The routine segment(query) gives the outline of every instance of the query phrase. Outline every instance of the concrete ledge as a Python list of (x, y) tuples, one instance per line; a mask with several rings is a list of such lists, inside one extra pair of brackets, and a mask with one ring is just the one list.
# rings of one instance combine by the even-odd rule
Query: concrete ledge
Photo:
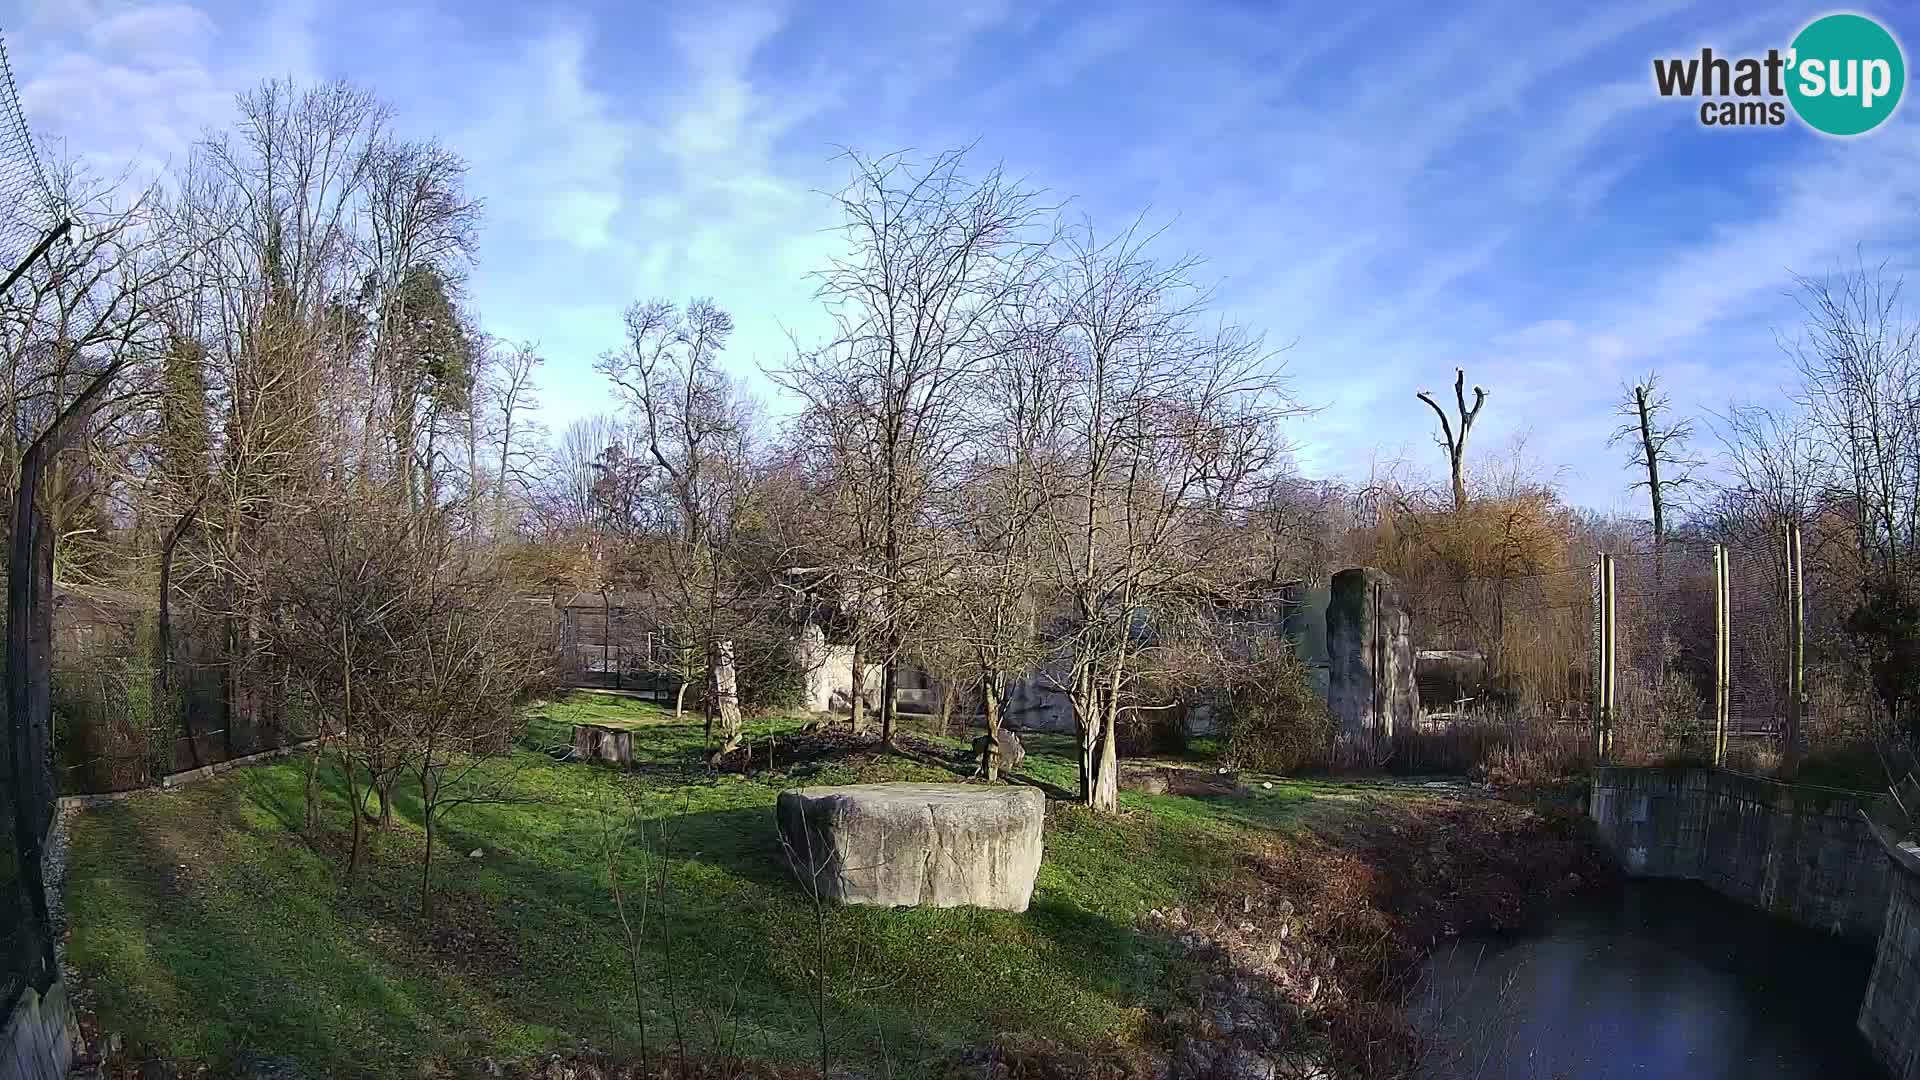
[(58, 805), (61, 809), (83, 808), (102, 805), (156, 790), (165, 790), (208, 779), (235, 768), (288, 756), (314, 746), (319, 740), (309, 739), (303, 741), (163, 776), (156, 785), (112, 792), (59, 796)]

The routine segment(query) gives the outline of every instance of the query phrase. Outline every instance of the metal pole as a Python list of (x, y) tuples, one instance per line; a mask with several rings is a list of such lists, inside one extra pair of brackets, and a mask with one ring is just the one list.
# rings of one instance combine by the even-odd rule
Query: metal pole
[(1615, 570), (1614, 556), (1602, 554), (1599, 569), (1599, 616), (1600, 638), (1598, 653), (1600, 670), (1597, 676), (1597, 725), (1596, 751), (1599, 762), (1604, 764), (1610, 759), (1616, 708), (1616, 639)]
[(70, 219), (63, 219), (45, 235), (20, 264), (13, 269), (0, 284), (0, 295), (4, 295), (29, 268), (34, 262), (43, 256), (53, 243), (63, 236), (71, 229), (72, 223)]
[(1716, 544), (1714, 548), (1715, 624), (1715, 638), (1716, 642), (1714, 704), (1715, 726), (1713, 762), (1716, 766), (1724, 766), (1726, 756), (1730, 713), (1730, 618), (1729, 557), (1725, 545)]
[(1782, 752), (1783, 759), (1790, 765), (1798, 760), (1801, 742), (1801, 731), (1805, 702), (1804, 647), (1804, 580), (1800, 531), (1797, 524), (1788, 524), (1786, 536), (1787, 572), (1788, 662), (1787, 713)]

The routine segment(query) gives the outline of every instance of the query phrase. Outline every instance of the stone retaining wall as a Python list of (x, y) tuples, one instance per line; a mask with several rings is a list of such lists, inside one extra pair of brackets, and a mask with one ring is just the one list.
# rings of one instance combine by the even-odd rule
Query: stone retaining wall
[(1858, 1026), (1877, 1059), (1887, 1069), (1890, 1080), (1920, 1080), (1920, 848), (1909, 842), (1901, 846), (1885, 833), (1881, 834), (1891, 868), (1892, 888), (1870, 982), (1860, 1010)]
[(1595, 770), (1588, 811), (1601, 837), (1629, 873), (1641, 876), (1698, 880), (1723, 895), (1805, 926), (1865, 941), (1877, 938), (1885, 920), (1893, 879), (1889, 861), (1862, 814), (1878, 808), (1881, 799), (1870, 794), (1788, 784), (1769, 779), (1710, 769), (1609, 767)]
[(1877, 941), (1875, 963), (1856, 1026), (1891, 1080), (1920, 1080), (1920, 847), (1900, 839), (1877, 822), (1887, 820), (1888, 799), (1870, 794), (1796, 785), (1717, 770), (1609, 767), (1594, 771), (1588, 810), (1600, 836), (1630, 874), (1699, 880), (1725, 896), (1788, 919), (1838, 935)]

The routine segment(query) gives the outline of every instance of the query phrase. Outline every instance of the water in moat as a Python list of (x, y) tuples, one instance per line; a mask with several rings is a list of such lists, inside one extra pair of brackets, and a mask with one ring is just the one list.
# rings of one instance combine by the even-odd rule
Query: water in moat
[(1872, 948), (1792, 926), (1686, 882), (1633, 882), (1567, 906), (1539, 934), (1467, 940), (1442, 947), (1428, 964), (1414, 1012), (1437, 1046), (1425, 1070), (1430, 1077), (1540, 1078), (1685, 1077), (1699, 1079), (1882, 1077), (1854, 1024), (1872, 965)]

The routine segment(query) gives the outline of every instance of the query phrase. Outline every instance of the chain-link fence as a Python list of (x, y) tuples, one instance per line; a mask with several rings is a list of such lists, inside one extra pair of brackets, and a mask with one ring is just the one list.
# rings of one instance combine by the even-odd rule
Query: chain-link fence
[(1416, 773), (1460, 771), (1533, 762), (1546, 771), (1566, 768), (1588, 753), (1593, 739), (1589, 711), (1593, 606), (1587, 568), (1481, 578), (1418, 582), (1402, 591), (1407, 600), (1421, 710), (1415, 731), (1396, 734), (1393, 769)]
[(315, 726), (288, 685), (290, 674), (267, 661), (249, 666), (232, 663), (224, 619), (176, 613), (172, 623), (170, 680), (162, 690), (154, 665), (156, 609), (146, 598), (115, 591), (66, 589), (56, 592), (51, 695), (54, 721), (54, 775), (61, 794), (101, 794), (152, 786), (169, 775), (298, 743), (313, 736)]
[(0, 275), (9, 273), (22, 264), (56, 222), (59, 212), (41, 165), (33, 138), (23, 113), (4, 43), (0, 40)]
[(1708, 762), (1824, 783), (1875, 788), (1886, 779), (1882, 758), (1889, 750), (1848, 618), (1857, 602), (1846, 566), (1826, 566), (1803, 551), (1799, 527), (1789, 525), (1769, 535), (1723, 545), (1674, 544), (1657, 553), (1604, 556), (1596, 573), (1594, 639), (1598, 741), (1601, 756), (1618, 761)]

